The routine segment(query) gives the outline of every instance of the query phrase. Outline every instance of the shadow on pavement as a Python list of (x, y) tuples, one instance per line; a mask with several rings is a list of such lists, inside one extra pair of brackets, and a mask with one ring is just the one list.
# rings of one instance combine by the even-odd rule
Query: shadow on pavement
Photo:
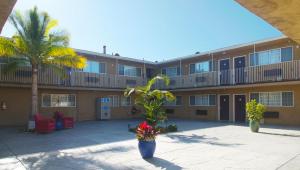
[(158, 168), (168, 170), (179, 170), (183, 169), (183, 168), (167, 160), (156, 157), (154, 157), (150, 159), (144, 159), (148, 162)]

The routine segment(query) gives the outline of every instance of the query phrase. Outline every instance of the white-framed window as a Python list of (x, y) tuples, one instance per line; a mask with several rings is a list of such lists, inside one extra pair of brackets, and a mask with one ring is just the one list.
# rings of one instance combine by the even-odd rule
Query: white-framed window
[(166, 101), (164, 102), (164, 106), (181, 106), (182, 104), (182, 96), (176, 96), (175, 100), (171, 101)]
[(141, 77), (141, 75), (142, 69), (138, 67), (131, 66), (119, 64), (118, 67), (118, 74), (121, 75), (129, 76), (134, 77)]
[(111, 99), (111, 106), (114, 107), (119, 107), (119, 96), (117, 95), (113, 95), (109, 96)]
[(121, 106), (131, 106), (131, 97), (129, 96), (130, 97), (121, 96)]
[(76, 95), (74, 94), (42, 94), (42, 107), (76, 107)]
[(106, 73), (106, 64), (102, 62), (100, 62), (88, 60), (86, 64), (86, 66), (87, 67), (83, 68), (83, 72), (94, 73), (99, 73), (103, 74)]
[(292, 107), (294, 104), (294, 99), (293, 92), (287, 91), (283, 91), (285, 92), (260, 92), (250, 93), (250, 98), (251, 100), (254, 99), (258, 102), (266, 106), (275, 107)]
[(255, 66), (272, 64), (289, 61), (291, 61), (293, 57), (293, 48), (291, 47), (283, 47), (285, 48), (280, 48), (263, 51), (258, 52), (254, 53), (250, 53), (250, 66)]
[(190, 74), (199, 73), (209, 72), (212, 71), (212, 61), (210, 60), (206, 60), (208, 61), (204, 61), (196, 63), (190, 64)]
[(190, 100), (189, 101), (191, 106), (215, 106), (216, 104), (216, 95), (214, 94), (204, 94), (200, 95), (196, 95), (190, 96)]
[(164, 67), (166, 68), (162, 68), (161, 72), (162, 74), (167, 76), (170, 77), (174, 77), (180, 75), (180, 68), (178, 67)]

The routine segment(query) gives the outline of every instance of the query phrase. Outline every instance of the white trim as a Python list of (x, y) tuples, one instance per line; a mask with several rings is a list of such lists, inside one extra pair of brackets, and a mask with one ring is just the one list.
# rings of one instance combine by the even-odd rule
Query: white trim
[[(163, 69), (174, 68), (176, 69), (176, 76), (170, 76), (166, 74), (165, 75), (171, 78), (172, 77), (178, 77), (182, 75), (177, 75), (178, 71), (178, 65), (177, 67), (175, 66), (171, 66), (169, 67), (163, 67), (159, 70), (161, 70), (161, 74), (163, 75), (162, 71)], [(166, 72), (167, 74), (167, 71)]]
[[(131, 96), (125, 97), (126, 96), (121, 96), (120, 99), (120, 106), (123, 107), (131, 107), (132, 105), (132, 100)], [(122, 100), (123, 99), (127, 99), (128, 97), (130, 102), (129, 105), (123, 105)]]
[[(175, 98), (174, 102), (175, 100), (175, 105), (167, 105), (163, 104), (163, 106), (168, 107), (174, 107), (183, 106), (183, 101), (182, 103), (183, 99), (183, 96), (181, 95), (176, 95)], [(177, 104), (177, 97), (181, 97), (181, 105), (177, 105), (176, 102)]]
[[(259, 93), (257, 94), (264, 93), (280, 93), (281, 99), (280, 98), (281, 102), (280, 100), (280, 106), (275, 105), (277, 106), (264, 105), (267, 107), (272, 108), (293, 108), (295, 104), (295, 92), (293, 91), (261, 91), (259, 92), (249, 92), (249, 101), (251, 98), (251, 93)], [(291, 106), (282, 106), (282, 93), (285, 92), (292, 92), (293, 96), (293, 105)]]
[[(122, 64), (118, 63), (117, 66), (117, 71), (116, 75), (121, 76), (128, 77), (132, 77), (143, 78), (142, 71), (142, 67), (137, 67), (135, 66)], [(125, 75), (125, 69), (124, 71), (124, 75), (120, 75), (119, 72), (119, 65), (128, 66), (129, 67), (133, 67), (137, 69), (138, 68), (140, 68), (140, 75), (142, 76), (135, 76)]]
[(283, 36), (272, 38), (265, 39), (251, 42), (247, 43), (244, 43), (227, 47), (214, 50), (208, 51), (203, 53), (190, 55), (173, 59), (160, 62), (158, 63), (161, 64), (177, 61), (181, 59), (182, 60), (198, 57), (199, 57), (212, 53), (216, 53), (231, 50), (240, 48), (254, 45), (255, 44), (260, 44), (273, 41), (284, 39), (289, 37), (285, 36), (284, 34)]
[[(107, 98), (110, 98), (111, 102), (110, 100), (111, 106), (109, 107), (113, 108), (117, 108), (120, 107), (120, 97), (117, 95), (108, 95)], [(117, 99), (117, 104), (118, 105), (114, 106), (115, 101), (114, 103), (115, 100), (114, 99), (115, 96)]]
[[(108, 65), (107, 62), (102, 61), (92, 60), (87, 59), (87, 61), (98, 62), (99, 66), (99, 72), (94, 74), (100, 74), (105, 75), (103, 74), (108, 74), (107, 69)], [(105, 73), (100, 73), (100, 63), (104, 63), (105, 65)], [(93, 72), (87, 72), (82, 70), (84, 69), (80, 69), (80, 72), (87, 73), (95, 73)]]
[[(76, 94), (70, 93), (71, 94), (67, 93), (63, 94), (65, 93), (56, 94), (58, 93), (42, 93), (41, 98), (41, 107), (44, 108), (76, 108), (77, 103), (77, 99)], [(52, 95), (66, 95), (70, 96), (68, 95), (73, 95), (75, 97), (74, 106), (52, 106)], [(50, 95), (50, 106), (45, 106), (44, 104), (43, 97), (46, 95)]]
[[(210, 96), (209, 98), (210, 95), (214, 95), (216, 99), (217, 95), (218, 94), (197, 94), (195, 95), (189, 95), (189, 106), (193, 107), (194, 106), (210, 107), (214, 107), (217, 105), (216, 100), (214, 105), (210, 105), (209, 100), (210, 102)], [(208, 101), (208, 105), (198, 105), (194, 104), (196, 105), (191, 105), (190, 102), (190, 98), (191, 96), (195, 96), (196, 99), (196, 96), (206, 96), (204, 95), (208, 95)]]
[[(255, 54), (253, 52), (248, 54), (248, 58), (249, 66), (247, 67), (253, 67), (262, 66), (276, 64), (288, 62), (290, 62), (294, 60), (294, 47), (291, 45), (287, 46), (286, 46), (275, 48), (270, 49), (259, 51), (255, 51), (255, 53), (265, 52), (269, 51), (268, 52), (272, 50), (276, 50), (279, 49), (280, 51), (280, 62), (276, 63), (260, 65), (255, 65), (251, 66), (251, 54)], [(282, 62), (281, 59), (282, 61), (281, 53), (281, 49), (284, 48), (288, 48), (291, 47), (292, 49), (292, 57), (291, 61), (286, 61)]]
[(138, 59), (126, 57), (120, 56), (118, 56), (106, 54), (95, 52), (90, 51), (86, 50), (79, 49), (73, 48), (76, 52), (82, 53), (83, 55), (85, 54), (94, 55), (107, 58), (114, 59), (122, 60), (127, 61), (131, 61), (139, 63), (154, 64), (158, 64), (155, 62), (149, 61)]
[[(211, 60), (200, 60), (194, 63), (191, 63), (189, 65), (189, 71), (188, 69), (189, 75), (192, 75), (199, 74), (213, 72), (213, 70), (207, 71), (202, 72), (198, 73), (196, 71), (196, 64), (206, 62), (211, 62), (213, 66), (213, 60), (209, 59)], [(190, 71), (192, 70), (190, 68), (192, 64), (194, 64), (195, 66), (195, 73), (191, 73)]]

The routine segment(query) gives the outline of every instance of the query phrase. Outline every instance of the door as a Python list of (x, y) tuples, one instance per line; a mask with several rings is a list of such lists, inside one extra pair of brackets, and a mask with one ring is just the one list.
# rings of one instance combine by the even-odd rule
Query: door
[(234, 71), (235, 75), (235, 83), (237, 84), (241, 84), (245, 83), (245, 57), (238, 57), (234, 59), (234, 67), (235, 73)]
[(235, 101), (235, 121), (238, 122), (245, 122), (246, 112), (246, 96), (244, 95), (235, 95), (234, 99)]
[(229, 85), (230, 83), (230, 63), (229, 65), (230, 60), (228, 59), (223, 59), (225, 60), (220, 60), (219, 64), (220, 76), (220, 85)]
[(220, 95), (220, 120), (229, 120), (229, 95)]
[(111, 97), (105, 97), (101, 98), (101, 104), (100, 111), (100, 115), (99, 115), (101, 120), (110, 119), (111, 115), (111, 110), (112, 102)]

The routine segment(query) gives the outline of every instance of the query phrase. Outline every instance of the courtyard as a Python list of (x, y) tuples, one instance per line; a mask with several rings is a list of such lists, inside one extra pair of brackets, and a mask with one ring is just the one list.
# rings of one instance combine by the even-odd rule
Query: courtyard
[(64, 130), (45, 135), (41, 134), (25, 133), (17, 128), (1, 128), (0, 133), (0, 169), (65, 169), (159, 169), (244, 169), (248, 170), (255, 169), (286, 169), (291, 170), (300, 168), (300, 128), (272, 126), (263, 126), (260, 133), (251, 133), (248, 126), (229, 123), (173, 120), (179, 127), (179, 132), (160, 135), (156, 138), (157, 146), (154, 159), (146, 160), (142, 159), (137, 148), (137, 141), (133, 133), (128, 132), (128, 124), (134, 125), (139, 122), (135, 120), (122, 120), (118, 121), (92, 121), (77, 123), (75, 129)]

